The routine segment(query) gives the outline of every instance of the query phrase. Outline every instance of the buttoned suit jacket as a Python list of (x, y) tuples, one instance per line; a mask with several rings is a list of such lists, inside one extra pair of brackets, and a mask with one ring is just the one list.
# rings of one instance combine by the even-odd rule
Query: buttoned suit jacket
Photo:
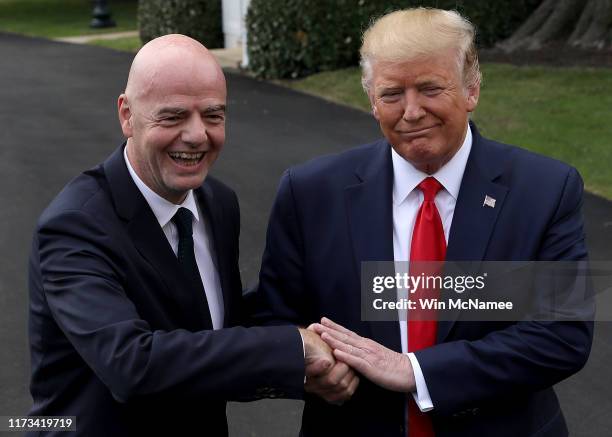
[[(398, 322), (369, 322), (361, 320), (360, 274), (362, 261), (394, 261), (392, 196), (393, 174), (390, 146), (385, 139), (335, 155), (322, 157), (288, 170), (282, 177), (269, 222), (266, 247), (262, 261), (256, 317), (264, 324), (297, 323), (307, 325), (325, 316), (396, 351), (402, 351)], [(430, 414), (437, 436), (567, 436), (567, 428), (552, 386), (580, 369), (586, 363), (592, 340), (593, 322), (469, 322), (458, 320), (438, 322), (437, 345), (415, 352), (435, 408)], [(449, 236), (446, 259), (456, 261), (488, 260), (492, 261), (581, 260), (587, 258), (581, 212), (583, 186), (578, 171), (564, 163), (517, 148), (483, 138), (472, 123), (473, 143), (460, 187)], [(309, 396), (304, 409), (301, 432), (305, 436), (405, 436), (405, 394), (386, 391), (363, 379), (353, 398), (339, 408)], [(486, 195), (497, 200), (493, 208), (483, 204)]]
[(77, 435), (89, 436), (184, 435), (227, 436), (226, 401), (278, 396), (300, 398), (303, 392), (304, 360), (301, 340), (296, 327), (255, 328), (247, 329), (240, 326), (243, 314), (242, 293), (238, 263), (239, 209), (235, 192), (210, 176), (194, 193), (212, 234), (211, 240), (222, 291), (225, 330), (212, 331), (208, 310), (201, 295), (191, 289), (155, 216), (130, 176), (120, 147), (102, 164), (80, 175), (67, 185), (42, 214), (35, 231), (30, 259), (30, 313), (29, 326), (32, 366), (31, 393), (34, 401), (30, 414), (76, 416)]

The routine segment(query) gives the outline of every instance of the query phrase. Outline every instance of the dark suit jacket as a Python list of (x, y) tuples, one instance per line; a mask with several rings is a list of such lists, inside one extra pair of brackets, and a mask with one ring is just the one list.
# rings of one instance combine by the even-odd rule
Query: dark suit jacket
[(217, 265), (223, 294), (226, 330), (212, 331), (204, 311), (183, 277), (177, 260), (153, 213), (128, 173), (121, 147), (101, 165), (82, 174), (68, 184), (43, 213), (36, 228), (30, 260), (30, 336), (32, 367), (31, 392), (34, 402), (30, 415), (61, 415), (76, 416), (77, 435), (88, 436), (185, 435), (222, 436), (227, 434), (225, 411), (226, 400), (279, 396), (300, 398), (303, 392), (304, 363), (302, 344), (296, 327), (256, 328), (230, 327), (241, 323), (242, 294), (238, 263), (239, 209), (234, 192), (210, 176), (196, 192), (200, 206), (211, 226)]
[[(333, 156), (322, 157), (287, 171), (281, 181), (270, 219), (258, 290), (259, 318), (267, 323), (311, 323), (325, 316), (396, 351), (401, 351), (398, 322), (362, 322), (360, 307), (360, 262), (365, 261), (393, 261), (392, 185), (393, 175), (390, 145), (383, 140)], [(416, 353), (434, 405), (432, 415), (436, 436), (567, 436), (567, 429), (552, 385), (578, 371), (587, 360), (592, 340), (592, 323), (441, 322), (438, 329), (438, 345)], [(473, 144), (458, 196), (447, 249), (447, 260), (578, 260), (587, 257), (581, 214), (582, 182), (576, 170), (560, 162), (513, 147), (482, 138), (473, 126)], [(313, 398), (307, 400), (303, 416), (302, 431), (304, 436), (405, 436), (405, 396), (380, 389), (362, 378), (362, 383), (351, 401), (339, 408)], [(483, 207), (485, 194), (497, 199), (495, 208)]]

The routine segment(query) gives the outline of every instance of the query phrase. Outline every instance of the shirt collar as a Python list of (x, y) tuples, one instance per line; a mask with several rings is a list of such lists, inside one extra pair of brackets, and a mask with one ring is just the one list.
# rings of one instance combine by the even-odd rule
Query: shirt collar
[[(462, 179), (470, 152), (472, 144), (472, 133), (468, 124), (465, 138), (460, 148), (450, 160), (436, 172), (432, 175), (442, 184), (444, 188), (456, 201), (457, 199)], [(421, 181), (430, 175), (417, 169), (409, 162), (403, 158), (391, 147), (394, 177), (393, 192), (393, 202), (397, 205), (401, 204), (406, 198), (418, 185)]]
[(124, 159), (130, 174), (134, 182), (146, 200), (162, 228), (171, 220), (179, 208), (183, 207), (189, 209), (196, 221), (199, 221), (199, 216), (193, 190), (189, 190), (185, 199), (179, 206), (168, 201), (149, 188), (140, 178), (132, 167), (127, 155), (127, 146), (124, 149)]

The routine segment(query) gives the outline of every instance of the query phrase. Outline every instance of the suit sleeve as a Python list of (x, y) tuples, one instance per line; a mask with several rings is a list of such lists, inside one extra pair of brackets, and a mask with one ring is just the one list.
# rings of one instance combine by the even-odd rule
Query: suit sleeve
[(32, 274), (39, 277), (44, 296), (53, 318), (77, 352), (118, 401), (123, 402), (140, 396), (171, 395), (178, 398), (228, 400), (262, 396), (274, 392), (278, 397), (300, 398), (303, 394), (304, 362), (300, 335), (296, 327), (237, 327), (213, 331), (191, 332), (179, 329), (171, 331), (154, 330), (140, 315), (123, 288), (124, 280), (121, 265), (122, 256), (113, 244), (114, 237), (92, 216), (80, 210), (63, 212), (41, 223), (35, 238), (38, 260), (34, 265)]
[(303, 236), (300, 230), (299, 221), (292, 189), (290, 172), (288, 169), (281, 179), (276, 198), (270, 216), (266, 239), (266, 247), (262, 260), (259, 286), (254, 298), (255, 314), (253, 318), (256, 323), (278, 325), (291, 323), (292, 324), (307, 325), (308, 321), (317, 319), (309, 316), (309, 304), (305, 294), (306, 287), (304, 273), (304, 251)]
[[(593, 323), (588, 321), (556, 322), (530, 322), (524, 321), (512, 325), (504, 329), (492, 332), (483, 338), (474, 341), (462, 340), (439, 344), (415, 353), (422, 370), (437, 413), (449, 414), (482, 404), (497, 398), (523, 392), (531, 392), (551, 386), (580, 370), (587, 361), (592, 341)], [(557, 209), (541, 242), (538, 260), (583, 260), (587, 257), (581, 213), (582, 193), (582, 182), (577, 172), (572, 168), (567, 175), (564, 188), (560, 197)]]

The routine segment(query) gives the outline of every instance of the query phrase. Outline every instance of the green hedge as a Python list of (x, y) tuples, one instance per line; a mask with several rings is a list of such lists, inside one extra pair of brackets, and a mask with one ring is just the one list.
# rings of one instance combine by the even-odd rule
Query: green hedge
[(138, 20), (140, 36), (143, 43), (162, 35), (173, 33), (179, 33), (187, 35), (199, 41), (208, 48), (214, 48), (223, 47), (222, 19), (221, 10), (221, 0), (140, 0), (138, 8)]
[(478, 32), (478, 41), (481, 46), (488, 46), (510, 34), (542, 0), (467, 0), (463, 1), (437, 0), (424, 1), (408, 0), (252, 0), (247, 15), (249, 68), (256, 76), (266, 78), (297, 78), (321, 71), (341, 68), (357, 64), (361, 35), (373, 18), (394, 10), (421, 5), (458, 10), (469, 18), (476, 25)]

